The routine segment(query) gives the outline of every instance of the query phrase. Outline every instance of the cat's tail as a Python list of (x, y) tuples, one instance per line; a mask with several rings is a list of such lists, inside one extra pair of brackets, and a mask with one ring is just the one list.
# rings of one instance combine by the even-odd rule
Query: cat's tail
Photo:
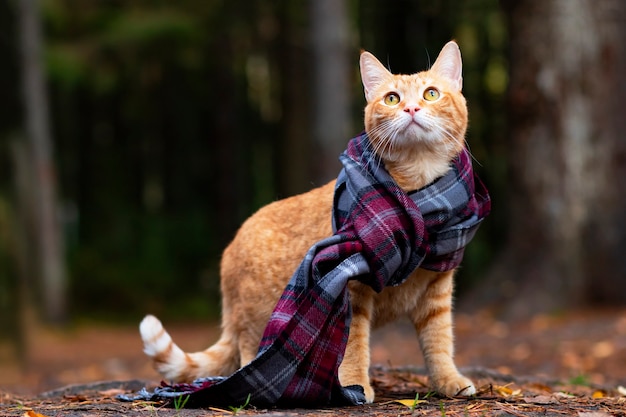
[(144, 352), (152, 359), (155, 369), (166, 379), (178, 382), (189, 382), (197, 378), (209, 376), (229, 375), (238, 368), (238, 351), (236, 341), (224, 333), (218, 342), (206, 350), (193, 353), (186, 353), (176, 345), (159, 320), (151, 315), (147, 315), (140, 324), (140, 332), (144, 345)]

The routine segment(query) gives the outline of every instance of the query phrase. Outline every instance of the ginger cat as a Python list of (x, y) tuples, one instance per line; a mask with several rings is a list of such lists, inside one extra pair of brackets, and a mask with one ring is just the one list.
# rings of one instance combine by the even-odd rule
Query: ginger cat
[[(245, 222), (224, 252), (221, 264), (222, 320), (223, 332), (218, 342), (203, 352), (185, 353), (172, 340), (158, 319), (149, 315), (141, 322), (140, 329), (146, 354), (152, 358), (156, 368), (165, 378), (181, 382), (205, 376), (228, 375), (249, 362), (256, 356), (260, 340), (271, 313), (284, 288), (306, 252), (314, 243), (332, 234), (331, 217), (334, 188), (333, 182), (303, 194), (272, 203), (262, 208)], [(444, 47), (430, 70), (411, 75), (392, 75), (371, 53), (363, 52), (360, 58), (360, 68), (367, 104), (365, 111), (365, 127), (374, 149), (397, 184), (406, 191), (420, 189), (450, 170), (450, 163), (463, 149), (468, 117), (466, 103), (462, 93), (462, 63), (459, 48), (455, 42), (449, 42)], [(364, 388), (367, 402), (372, 402), (375, 396), (368, 375), (370, 360), (369, 346), (370, 329), (383, 325), (401, 316), (408, 316), (415, 327), (433, 388), (444, 395), (471, 395), (476, 392), (473, 383), (459, 373), (453, 361), (452, 298), (454, 270), (441, 273), (418, 268), (403, 284), (376, 293), (368, 286), (356, 281), (349, 284), (353, 315), (345, 355), (339, 370), (340, 381), (343, 386), (358, 384)]]

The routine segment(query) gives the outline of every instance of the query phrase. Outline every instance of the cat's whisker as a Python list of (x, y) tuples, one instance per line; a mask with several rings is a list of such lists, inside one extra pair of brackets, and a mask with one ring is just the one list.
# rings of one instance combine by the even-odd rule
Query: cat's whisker
[[(427, 117), (427, 119), (433, 128), (438, 130), (447, 138), (452, 142), (457, 144), (462, 141), (465, 148), (472, 159), (474, 161), (480, 166), (482, 166), (479, 160), (475, 157), (471, 151), (470, 145), (465, 137), (460, 139), (458, 135), (449, 128), (444, 125), (443, 121), (439, 120), (434, 117)], [(448, 141), (444, 141), (445, 151), (447, 153), (453, 150), (451, 146)]]
[(378, 156), (378, 158), (376, 170), (378, 170), (385, 159), (390, 160), (393, 152), (394, 137), (397, 135), (397, 125), (391, 120), (386, 120), (372, 129), (369, 133), (371, 139), (373, 139), (372, 144), (374, 153)]
[[(462, 141), (467, 152), (470, 156), (472, 160), (480, 166), (482, 167), (482, 165), (479, 160), (475, 157), (471, 150), (470, 145), (466, 138), (464, 137), (463, 136)], [(448, 137), (456, 142), (459, 142), (459, 140), (456, 135), (455, 135), (443, 126), (441, 126), (441, 131)]]
[(467, 152), (470, 156), (473, 161), (481, 167), (483, 167), (482, 163), (475, 157), (471, 150), (469, 142), (465, 139), (464, 138), (465, 148)]
[(392, 139), (388, 136), (382, 136), (376, 147), (375, 152), (378, 157), (377, 165), (376, 167), (376, 171), (378, 171), (383, 163), (385, 150), (389, 148), (391, 145)]

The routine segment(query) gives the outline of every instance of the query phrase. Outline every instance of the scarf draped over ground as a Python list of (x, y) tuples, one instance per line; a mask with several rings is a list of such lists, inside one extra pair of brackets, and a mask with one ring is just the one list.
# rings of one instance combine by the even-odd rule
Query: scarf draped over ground
[(474, 235), (480, 223), (490, 210), (490, 199), (486, 188), (473, 172), (469, 154), (465, 150), (454, 160), (448, 173), (424, 188), (407, 194), (394, 182), (373, 150), (367, 135), (363, 133), (350, 141), (346, 150), (340, 157), (343, 167), (336, 184), (332, 217), (335, 234), (312, 245), (287, 285), (274, 310), (264, 332), (257, 357), (250, 363), (228, 377), (209, 377), (199, 379), (189, 384), (163, 385), (152, 392), (143, 390), (134, 396), (127, 396), (121, 399), (167, 400), (171, 405), (177, 397), (186, 397), (185, 407), (220, 406), (239, 406), (247, 402), (259, 406), (311, 406), (360, 404), (365, 401), (362, 386), (340, 386), (337, 372), (347, 344), (351, 310), (347, 285), (349, 280), (357, 279), (379, 292), (387, 286), (399, 285), (418, 267), (436, 271), (446, 271), (457, 267), (462, 260), (464, 249)]

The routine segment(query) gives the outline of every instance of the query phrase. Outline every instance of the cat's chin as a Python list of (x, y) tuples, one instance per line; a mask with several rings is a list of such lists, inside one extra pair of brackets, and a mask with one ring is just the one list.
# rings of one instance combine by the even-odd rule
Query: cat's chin
[(442, 141), (440, 136), (425, 130), (417, 125), (411, 125), (403, 132), (399, 134), (394, 138), (393, 143), (394, 149), (398, 151), (395, 152), (398, 160), (404, 159), (409, 155), (413, 155), (417, 153), (428, 154), (432, 154), (434, 153), (439, 155), (446, 154), (442, 150), (446, 149), (446, 145)]

